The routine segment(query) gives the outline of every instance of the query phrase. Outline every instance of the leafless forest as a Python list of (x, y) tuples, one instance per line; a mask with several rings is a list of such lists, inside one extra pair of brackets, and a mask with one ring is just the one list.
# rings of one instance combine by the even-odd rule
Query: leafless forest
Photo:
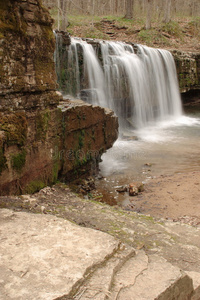
[(123, 16), (128, 19), (134, 19), (140, 17), (146, 17), (146, 29), (149, 29), (151, 26), (151, 19), (153, 18), (159, 21), (168, 22), (172, 19), (182, 16), (188, 17), (186, 16), (200, 17), (200, 0), (43, 0), (44, 5), (50, 9), (56, 9), (58, 12), (58, 17), (61, 21), (63, 30), (67, 25), (67, 19), (68, 15), (85, 15), (106, 16), (110, 15)]
[(167, 12), (167, 10), (171, 10), (172, 15), (181, 14), (186, 14), (192, 16), (200, 16), (200, 0), (43, 0), (44, 4), (49, 7), (58, 7), (61, 9), (66, 9), (68, 14), (82, 14), (109, 15), (125, 15), (133, 17), (138, 14), (145, 14), (149, 5), (153, 13), (160, 17), (165, 16)]

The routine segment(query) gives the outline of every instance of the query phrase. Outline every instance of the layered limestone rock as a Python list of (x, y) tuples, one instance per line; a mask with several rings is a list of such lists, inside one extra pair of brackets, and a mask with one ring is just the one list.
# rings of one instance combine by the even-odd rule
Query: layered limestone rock
[(200, 54), (196, 53), (184, 52), (175, 50), (171, 52), (175, 60), (179, 82), (180, 89), (181, 93), (188, 92), (188, 91), (200, 89)]
[(22, 0), (8, 1), (0, 0), (0, 19), (1, 23), (0, 30), (0, 75), (1, 79), (0, 84), (0, 111), (13, 110), (35, 109), (37, 107), (45, 107), (49, 105), (55, 105), (59, 99), (55, 92), (56, 86), (56, 77), (54, 69), (53, 54), (55, 45), (54, 38), (51, 26), (53, 22), (48, 13), (41, 5), (39, 0)]
[[(52, 30), (52, 20), (48, 13), (39, 0), (0, 0), (0, 19), (1, 23), (0, 30), (0, 118), (0, 195), (15, 193), (33, 192), (49, 184), (54, 183), (60, 176), (71, 179), (91, 169), (91, 164), (96, 164), (100, 156), (117, 138), (117, 120), (113, 113), (97, 107), (89, 106), (83, 103), (73, 104), (67, 101), (59, 107), (59, 101), (64, 101), (60, 93), (56, 92), (57, 84), (53, 57), (55, 46), (55, 40)], [(85, 154), (89, 150), (99, 154), (95, 156)], [(68, 151), (75, 154), (73, 160), (68, 155)], [(84, 150), (84, 154), (79, 151)]]
[(118, 126), (117, 120), (112, 111), (86, 104), (82, 101), (74, 102), (64, 101), (58, 108), (52, 109), (47, 108), (42, 110), (24, 112), (20, 111), (14, 112), (7, 114), (2, 113), (0, 121), (1, 126), (0, 137), (1, 146), (0, 159), (0, 194), (3, 195), (14, 193), (31, 193), (49, 184), (55, 183), (59, 176), (67, 180), (71, 180), (83, 174), (94, 172), (98, 165), (101, 155), (110, 147), (116, 139), (118, 134), (117, 130)]
[(98, 106), (93, 106), (80, 100), (74, 100), (73, 102), (67, 101), (63, 101), (59, 106), (62, 112), (63, 124), (63, 144), (60, 151), (54, 153), (55, 158), (63, 162), (61, 176), (65, 179), (69, 179), (83, 172), (95, 173), (101, 156), (106, 150), (112, 146), (113, 142), (117, 139), (118, 133), (118, 122), (112, 111)]

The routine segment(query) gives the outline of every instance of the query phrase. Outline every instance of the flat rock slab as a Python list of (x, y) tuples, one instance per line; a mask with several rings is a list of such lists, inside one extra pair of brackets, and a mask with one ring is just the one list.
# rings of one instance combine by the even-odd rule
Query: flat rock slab
[(143, 300), (199, 300), (199, 292), (200, 284), (198, 272), (191, 272), (187, 274), (169, 263), (164, 258), (154, 254), (147, 254), (143, 249), (136, 251), (130, 246), (124, 244), (107, 234), (97, 230), (80, 227), (67, 220), (52, 215), (42, 214), (35, 214), (24, 212), (16, 212), (6, 209), (0, 209), (0, 300), (51, 300), (55, 299), (70, 300)]
[(196, 272), (186, 272), (191, 279), (193, 280), (194, 292), (193, 296), (192, 296), (191, 300), (200, 300), (200, 273)]
[(3, 300), (13, 299), (17, 300), (38, 299), (51, 300), (64, 295), (69, 294), (76, 284), (85, 278), (90, 271), (103, 263), (119, 249), (119, 242), (111, 236), (102, 232), (87, 228), (82, 228), (66, 220), (50, 215), (33, 214), (22, 212), (13, 212), (12, 210), (2, 209), (0, 213), (0, 299)]
[(114, 289), (113, 294), (110, 299), (125, 300), (183, 300), (190, 299), (193, 294), (193, 284), (192, 279), (178, 268), (170, 264), (164, 259), (156, 255), (147, 256), (145, 253), (140, 251), (136, 256), (126, 263), (119, 274), (117, 274), (116, 278), (113, 285)]

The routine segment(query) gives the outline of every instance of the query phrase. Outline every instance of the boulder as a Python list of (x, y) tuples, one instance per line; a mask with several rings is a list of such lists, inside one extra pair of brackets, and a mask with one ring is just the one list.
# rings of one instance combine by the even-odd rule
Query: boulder
[(134, 196), (139, 195), (137, 194), (144, 191), (144, 184), (140, 182), (134, 182), (130, 184), (129, 185), (129, 190), (128, 188), (129, 194), (129, 196)]

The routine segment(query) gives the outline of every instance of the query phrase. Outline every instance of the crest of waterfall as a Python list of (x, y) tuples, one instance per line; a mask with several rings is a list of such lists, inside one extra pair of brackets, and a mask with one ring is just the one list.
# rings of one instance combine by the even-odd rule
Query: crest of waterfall
[(182, 110), (178, 84), (175, 64), (172, 56), (170, 52), (166, 50), (156, 49), (140, 45), (132, 45), (120, 42), (104, 41), (100, 41), (97, 43), (91, 44), (81, 39), (71, 38), (71, 44), (67, 51), (67, 59), (65, 67), (67, 73), (66, 78), (70, 86), (64, 91), (70, 94), (77, 96), (90, 103), (112, 109), (119, 118), (119, 122), (122, 129), (130, 127), (141, 128), (158, 121), (167, 120), (173, 117), (177, 117), (182, 114)]

